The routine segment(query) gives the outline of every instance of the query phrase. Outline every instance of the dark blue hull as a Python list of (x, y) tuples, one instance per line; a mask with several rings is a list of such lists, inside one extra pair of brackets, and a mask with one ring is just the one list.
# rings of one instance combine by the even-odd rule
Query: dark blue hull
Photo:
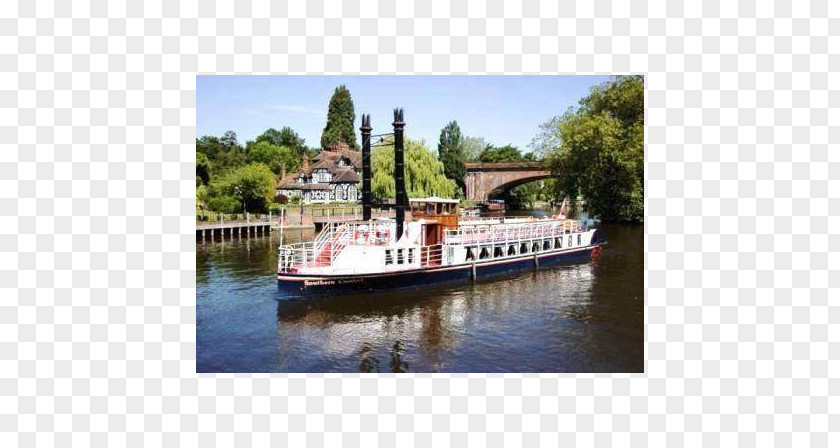
[(600, 248), (600, 244), (582, 248), (562, 251), (554, 251), (508, 259), (488, 260), (473, 265), (465, 265), (430, 267), (414, 270), (378, 274), (318, 276), (284, 273), (278, 273), (278, 289), (284, 298), (369, 292), (454, 282), (467, 282), (475, 278), (480, 279), (517, 271), (528, 270), (565, 263), (591, 260), (593, 249)]

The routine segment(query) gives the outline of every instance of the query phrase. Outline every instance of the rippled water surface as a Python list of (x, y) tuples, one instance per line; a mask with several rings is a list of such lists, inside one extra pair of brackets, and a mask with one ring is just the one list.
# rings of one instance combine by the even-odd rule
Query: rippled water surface
[[(599, 261), (554, 267), (471, 284), (451, 285), (437, 288), (283, 301), (276, 287), (277, 236), (197, 244), (197, 371), (202, 372), (356, 372), (360, 371), (461, 372), (643, 372), (644, 368), (644, 286), (643, 227), (602, 226), (609, 241)], [(285, 232), (286, 242), (312, 239), (312, 231)]]

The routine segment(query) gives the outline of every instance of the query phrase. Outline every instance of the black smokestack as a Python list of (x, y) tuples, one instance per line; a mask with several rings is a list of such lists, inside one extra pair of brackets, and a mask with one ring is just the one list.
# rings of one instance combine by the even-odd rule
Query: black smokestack
[(362, 125), (360, 129), (362, 137), (362, 194), (363, 216), (363, 220), (367, 221), (371, 219), (371, 165), (370, 156), (371, 154), (370, 139), (372, 129), (370, 125), (370, 115), (362, 114)]
[(404, 175), (404, 147), (403, 132), (405, 125), (403, 118), (403, 110), (400, 108), (394, 110), (394, 121), (392, 124), (394, 128), (395, 177), (396, 197), (396, 239), (398, 240), (402, 236), (405, 217), (405, 207), (407, 203), (407, 199)]

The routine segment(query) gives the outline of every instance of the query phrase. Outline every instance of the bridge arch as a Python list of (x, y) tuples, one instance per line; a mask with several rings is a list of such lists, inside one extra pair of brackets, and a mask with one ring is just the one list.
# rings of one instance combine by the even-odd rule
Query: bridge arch
[(548, 179), (552, 177), (549, 173), (544, 175), (524, 178), (505, 183), (498, 186), (494, 188), (487, 193), (487, 199), (494, 199), (498, 198), (502, 196), (507, 192), (516, 187), (521, 185), (536, 181)]
[(495, 197), (516, 186), (535, 181), (552, 177), (551, 172), (540, 162), (509, 162), (505, 163), (466, 163), (466, 200), (481, 202), (487, 201), (490, 197)]

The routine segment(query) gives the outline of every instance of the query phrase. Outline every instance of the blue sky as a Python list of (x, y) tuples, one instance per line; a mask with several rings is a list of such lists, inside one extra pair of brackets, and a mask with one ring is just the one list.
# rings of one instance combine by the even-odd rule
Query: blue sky
[(482, 137), (498, 147), (509, 143), (526, 151), (540, 124), (563, 112), (588, 93), (589, 88), (606, 80), (607, 76), (283, 76), (223, 76), (201, 75), (197, 77), (197, 135), (221, 135), (228, 130), (233, 130), (241, 143), (254, 138), (270, 127), (278, 129), (288, 125), (305, 139), (307, 145), (317, 147), (326, 121), (327, 106), (335, 87), (343, 83), (350, 91), (355, 105), (357, 137), (361, 113), (370, 113), (374, 134), (392, 132), (393, 107), (404, 107), (407, 138), (425, 139), (429, 149), (436, 149), (440, 131), (451, 120), (457, 120), (463, 135)]

